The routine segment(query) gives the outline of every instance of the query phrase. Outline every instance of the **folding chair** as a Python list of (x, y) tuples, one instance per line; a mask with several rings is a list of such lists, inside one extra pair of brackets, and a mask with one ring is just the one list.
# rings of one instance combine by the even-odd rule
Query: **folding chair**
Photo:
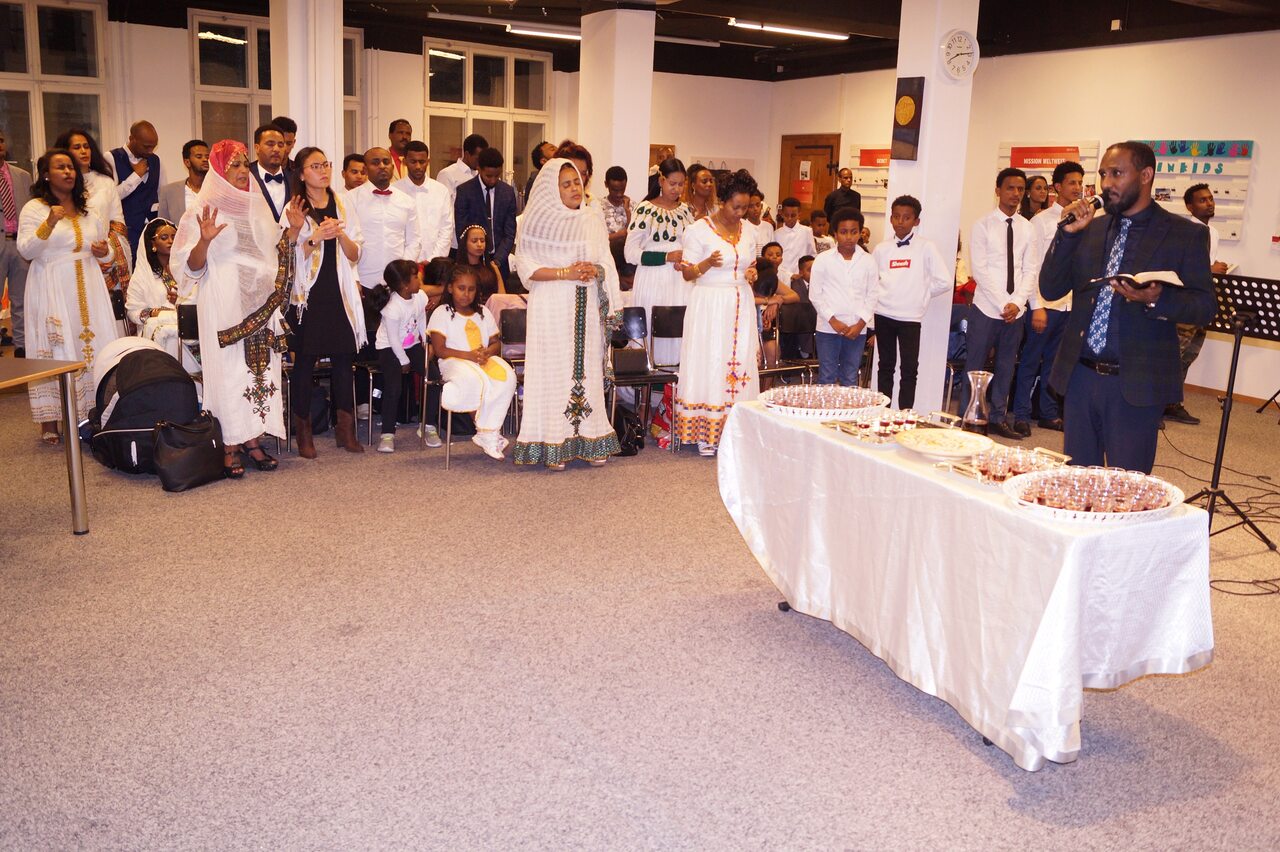
[[(615, 377), (610, 409), (611, 423), (616, 413), (618, 389), (622, 387), (644, 388), (644, 397), (642, 423), (647, 431), (653, 387), (671, 384), (678, 380), (678, 375), (668, 370), (655, 370), (651, 360), (646, 312), (643, 307), (627, 307), (623, 309), (621, 328), (612, 335), (611, 348)], [(629, 346), (633, 343), (638, 344), (638, 348)]]

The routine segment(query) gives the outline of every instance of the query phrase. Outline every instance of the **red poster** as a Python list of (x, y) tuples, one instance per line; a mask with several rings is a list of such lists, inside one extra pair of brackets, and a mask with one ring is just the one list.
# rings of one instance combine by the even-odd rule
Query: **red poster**
[(865, 149), (860, 149), (859, 158), (859, 167), (880, 168), (888, 168), (890, 161), (890, 149)]
[(1011, 147), (1011, 166), (1018, 168), (1043, 169), (1050, 169), (1063, 162), (1068, 161), (1080, 162), (1079, 146), (1039, 146), (1035, 147)]
[(813, 202), (813, 180), (792, 180), (792, 195), (803, 205), (811, 205)]

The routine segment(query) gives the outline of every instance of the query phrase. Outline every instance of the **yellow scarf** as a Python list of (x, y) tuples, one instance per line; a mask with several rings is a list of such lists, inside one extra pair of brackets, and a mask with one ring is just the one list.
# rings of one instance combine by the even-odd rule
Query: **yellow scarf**
[[(488, 343), (482, 339), (480, 330), (474, 321), (468, 317), (465, 326), (465, 331), (467, 338), (468, 346), (473, 350), (480, 348)], [(491, 358), (481, 367), (490, 377), (497, 381), (505, 381), (507, 377), (506, 371), (497, 360)]]

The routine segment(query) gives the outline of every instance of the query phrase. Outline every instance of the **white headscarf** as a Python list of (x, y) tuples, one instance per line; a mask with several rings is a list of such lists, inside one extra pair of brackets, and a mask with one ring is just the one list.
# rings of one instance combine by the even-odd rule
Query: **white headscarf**
[(197, 215), (207, 207), (217, 210), (217, 223), (229, 226), (210, 242), (207, 258), (219, 267), (234, 266), (239, 285), (240, 317), (246, 318), (263, 306), (274, 293), (279, 267), (277, 248), (281, 232), (264, 197), (251, 184), (247, 191), (235, 188), (225, 178), (227, 166), (237, 154), (247, 156), (247, 150), (243, 144), (233, 140), (222, 140), (213, 146), (210, 153), (210, 168), (206, 175), (194, 206), (187, 209), (179, 223), (171, 256), (171, 268), (182, 268), (200, 236)]
[(569, 159), (555, 158), (546, 162), (537, 174), (520, 222), (517, 235), (517, 251), (522, 258), (539, 268), (561, 268), (583, 260), (597, 264), (604, 268), (605, 278), (603, 291), (608, 300), (607, 313), (621, 311), (622, 303), (618, 277), (608, 242), (608, 233), (600, 207), (587, 205), (584, 200), (579, 209), (571, 209), (560, 199), (559, 176), (563, 167), (577, 168)]

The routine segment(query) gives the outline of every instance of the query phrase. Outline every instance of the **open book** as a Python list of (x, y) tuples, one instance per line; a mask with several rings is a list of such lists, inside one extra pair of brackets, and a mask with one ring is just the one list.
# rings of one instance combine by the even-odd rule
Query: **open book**
[(1092, 279), (1090, 284), (1101, 284), (1113, 279), (1123, 281), (1131, 287), (1139, 290), (1147, 288), (1153, 283), (1159, 283), (1166, 286), (1176, 286), (1181, 287), (1185, 285), (1175, 271), (1168, 270), (1162, 271), (1151, 271), (1134, 274), (1124, 273)]

